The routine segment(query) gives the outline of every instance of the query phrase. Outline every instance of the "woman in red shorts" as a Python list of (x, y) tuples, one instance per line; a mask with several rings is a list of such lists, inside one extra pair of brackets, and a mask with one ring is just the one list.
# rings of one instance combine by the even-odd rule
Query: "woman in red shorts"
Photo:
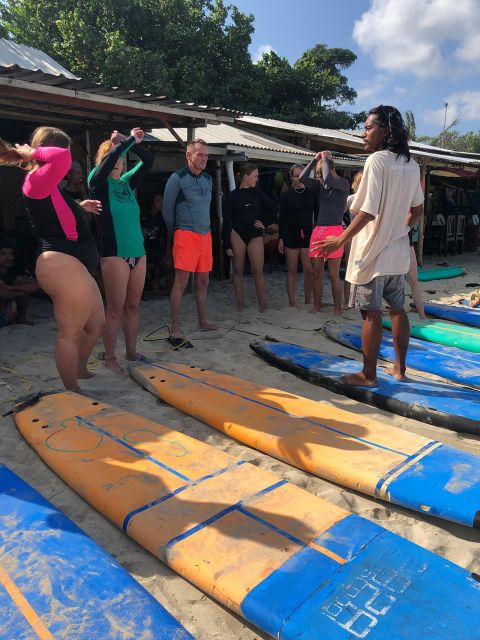
[[(313, 313), (320, 312), (322, 306), (324, 265), (328, 257), (328, 269), (331, 282), (335, 315), (340, 315), (342, 311), (341, 285), (339, 272), (341, 259), (343, 254), (342, 248), (328, 255), (317, 248), (318, 241), (323, 240), (329, 236), (340, 236), (343, 232), (343, 215), (346, 208), (346, 202), (350, 189), (348, 180), (337, 175), (330, 151), (322, 151), (315, 156), (300, 175), (300, 180), (308, 187), (315, 189), (318, 199), (319, 211), (315, 227), (311, 235), (309, 255), (313, 264), (313, 296), (314, 300)], [(308, 176), (314, 165), (316, 178), (311, 180)]]

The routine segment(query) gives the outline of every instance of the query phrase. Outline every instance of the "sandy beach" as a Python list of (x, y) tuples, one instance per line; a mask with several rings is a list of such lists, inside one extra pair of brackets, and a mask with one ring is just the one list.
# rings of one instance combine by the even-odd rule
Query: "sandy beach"
[[(325, 279), (325, 310), (318, 314), (310, 314), (310, 308), (302, 304), (302, 275), (297, 276), (297, 308), (289, 308), (285, 286), (285, 273), (282, 266), (266, 276), (268, 310), (260, 315), (256, 304), (252, 277), (245, 277), (247, 309), (242, 313), (235, 312), (231, 282), (212, 280), (209, 291), (209, 317), (219, 328), (213, 332), (197, 331), (193, 294), (185, 295), (182, 308), (183, 328), (195, 348), (171, 352), (163, 339), (143, 341), (143, 337), (159, 329), (152, 337), (166, 338), (169, 309), (167, 297), (142, 302), (139, 352), (153, 359), (179, 361), (230, 374), (328, 403), (356, 414), (368, 415), (388, 424), (447, 443), (460, 449), (480, 454), (480, 437), (457, 433), (384, 412), (312, 385), (269, 365), (253, 353), (248, 343), (266, 335), (336, 354), (359, 358), (357, 354), (329, 340), (320, 330), (324, 322), (333, 316), (329, 283)], [(473, 572), (480, 573), (479, 532), (462, 526), (428, 517), (368, 497), (325, 481), (240, 444), (173, 408), (159, 402), (127, 376), (107, 372), (99, 360), (94, 359), (91, 364), (98, 375), (82, 384), (84, 388), (99, 399), (161, 422), (239, 458), (248, 461), (356, 514), (363, 516)], [(7, 465), (65, 513), (114, 557), (199, 640), (253, 640), (267, 637), (183, 579), (141, 548), (80, 498), (49, 469), (22, 439), (10, 415), (0, 420), (0, 461)], [(48, 300), (34, 299), (29, 316), (36, 326), (16, 325), (0, 329), (0, 413), (4, 415), (12, 406), (12, 400), (32, 391), (45, 391), (62, 388), (53, 360), (56, 327)], [(419, 283), (425, 298), (448, 302), (464, 297), (474, 288), (480, 288), (480, 262), (477, 254), (468, 253), (454, 257), (426, 257), (425, 266), (432, 267), (440, 263), (467, 267), (467, 274), (454, 279)], [(125, 367), (123, 344), (120, 339), (118, 347), (119, 363)], [(343, 317), (359, 321), (359, 312), (347, 310)], [(99, 341), (94, 353), (98, 355), (104, 348)]]

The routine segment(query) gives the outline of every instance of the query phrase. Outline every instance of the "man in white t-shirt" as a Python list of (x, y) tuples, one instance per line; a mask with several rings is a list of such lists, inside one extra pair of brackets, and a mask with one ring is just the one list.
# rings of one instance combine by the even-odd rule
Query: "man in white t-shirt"
[(392, 334), (396, 356), (395, 363), (389, 372), (397, 380), (405, 380), (405, 363), (410, 333), (409, 321), (404, 308), (404, 285), (410, 262), (408, 233), (422, 215), (424, 198), (420, 183), (419, 165), (410, 157), (407, 133), (400, 112), (393, 107), (383, 105), (371, 110), (365, 123), (363, 137), (366, 151), (373, 154), (367, 159), (362, 179), (351, 207), (356, 216), (341, 236), (324, 240), (317, 245), (328, 252), (333, 252), (352, 238), (352, 245), (347, 269), (346, 280), (351, 283), (350, 305), (360, 309), (362, 316), (362, 349), (364, 360), (363, 370), (359, 373), (343, 376), (342, 381), (347, 384), (373, 386), (377, 384), (376, 372), (377, 360), (383, 332), (381, 320), (381, 310), (382, 298), (387, 303), (392, 322)]

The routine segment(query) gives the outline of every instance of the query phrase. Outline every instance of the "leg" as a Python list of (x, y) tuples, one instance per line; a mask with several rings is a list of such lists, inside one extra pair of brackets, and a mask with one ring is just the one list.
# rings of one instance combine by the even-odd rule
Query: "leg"
[(396, 358), (394, 366), (387, 371), (397, 380), (401, 381), (406, 379), (405, 373), (406, 369), (406, 357), (408, 348), (410, 333), (410, 328), (409, 321), (404, 309), (390, 309), (390, 315), (392, 323), (392, 335)]
[(329, 274), (331, 282), (333, 300), (334, 304), (334, 315), (341, 315), (342, 311), (342, 301), (341, 284), (339, 272), (340, 266), (341, 258), (332, 258), (327, 261)]
[(231, 243), (233, 254), (232, 260), (233, 280), (233, 284), (236, 300), (238, 310), (241, 311), (245, 308), (244, 298), (243, 275), (246, 250), (246, 245), (237, 232), (232, 229), (230, 236)]
[(170, 303), (171, 325), (170, 333), (174, 337), (182, 338), (180, 323), (180, 314), (181, 302), (184, 291), (187, 286), (190, 274), (190, 272), (179, 269), (175, 269), (175, 273), (173, 285), (170, 294)]
[(118, 336), (130, 273), (130, 269), (124, 259), (116, 256), (101, 258), (101, 271), (105, 290), (106, 302), (106, 320), (103, 335), (105, 350), (105, 367), (120, 373), (120, 369), (115, 357), (115, 349)]
[(195, 297), (197, 309), (198, 323), (200, 329), (207, 331), (216, 329), (216, 327), (208, 322), (206, 316), (206, 308), (209, 279), (209, 272), (197, 272), (195, 275)]
[(305, 304), (310, 304), (312, 294), (313, 284), (313, 270), (312, 261), (309, 257), (309, 250), (306, 248), (302, 248), (300, 251), (300, 257), (302, 265), (304, 276), (304, 298)]
[[(80, 363), (80, 345), (82, 345), (82, 358), (84, 357), (82, 335), (86, 329), (91, 330), (90, 345), (95, 343), (101, 328), (101, 316), (99, 322), (88, 325), (89, 320), (93, 313), (99, 313), (96, 309), (99, 294), (98, 289), (94, 281), (83, 264), (75, 258), (66, 254), (54, 252), (45, 252), (38, 257), (36, 265), (36, 276), (41, 287), (52, 299), (55, 317), (58, 325), (58, 330), (55, 353), (56, 365), (66, 390), (79, 391), (77, 375)], [(95, 336), (94, 331), (98, 332)]]
[[(350, 292), (350, 284), (345, 278), (343, 286), (344, 296), (344, 302), (346, 308), (349, 304)], [(344, 246), (345, 267), (348, 268), (348, 262), (350, 254), (351, 245), (351, 241), (348, 241)]]
[(313, 272), (313, 297), (314, 301), (313, 308), (313, 313), (320, 312), (322, 307), (323, 287), (323, 279), (325, 259), (321, 258), (312, 258)]
[(126, 359), (135, 361), (138, 357), (136, 347), (139, 323), (139, 308), (145, 282), (146, 270), (146, 257), (142, 256), (135, 267), (130, 270), (123, 312), (123, 327), (126, 349)]
[(266, 310), (265, 293), (264, 266), (264, 247), (263, 238), (257, 237), (250, 240), (247, 246), (247, 250), (255, 285), (256, 293), (259, 305), (259, 309), (262, 313)]
[(287, 269), (286, 280), (286, 284), (289, 306), (294, 307), (296, 306), (296, 285), (298, 262), (300, 253), (300, 249), (294, 248), (284, 248)]
[(94, 290), (92, 294), (92, 310), (79, 339), (78, 376), (79, 379), (85, 379), (93, 377), (95, 374), (89, 371), (87, 365), (88, 361), (99, 336), (104, 328), (105, 322), (105, 317), (103, 301), (99, 290), (95, 283)]
[(410, 246), (410, 267), (407, 276), (408, 281), (416, 309), (416, 310), (421, 320), (426, 319), (422, 293), (419, 287), (417, 262), (414, 247)]
[(383, 333), (381, 321), (381, 311), (361, 311), (363, 321), (362, 324), (362, 339), (363, 369), (360, 373), (346, 375), (342, 376), (342, 382), (353, 385), (371, 386), (375, 386), (377, 382), (376, 370), (378, 355)]
[(30, 293), (26, 293), (16, 298), (17, 310), (16, 324), (34, 324), (26, 319), (28, 308), (30, 301)]

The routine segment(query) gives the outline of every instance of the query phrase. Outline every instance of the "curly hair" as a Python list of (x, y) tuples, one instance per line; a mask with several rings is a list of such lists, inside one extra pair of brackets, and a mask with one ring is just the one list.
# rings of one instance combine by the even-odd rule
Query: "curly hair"
[(382, 148), (397, 154), (397, 157), (405, 155), (407, 163), (411, 157), (408, 145), (408, 133), (401, 114), (395, 107), (383, 105), (379, 105), (369, 111), (368, 115), (374, 115), (377, 125), (382, 128), (388, 129), (388, 134), (385, 138), (383, 143)]

